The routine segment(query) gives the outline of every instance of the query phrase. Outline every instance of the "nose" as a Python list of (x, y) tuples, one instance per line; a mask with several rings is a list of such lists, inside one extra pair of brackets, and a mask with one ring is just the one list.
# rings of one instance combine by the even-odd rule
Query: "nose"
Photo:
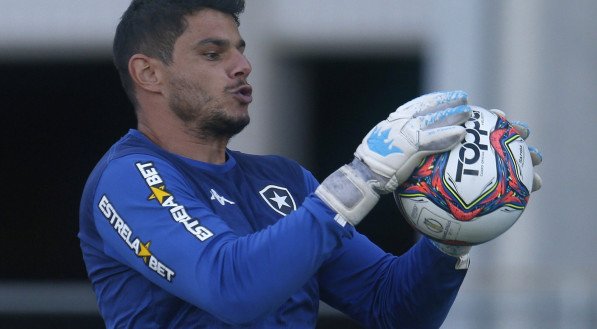
[(236, 57), (235, 65), (233, 70), (233, 74), (232, 74), (234, 78), (247, 78), (251, 72), (252, 68), (250, 63), (248, 59), (244, 54), (239, 51), (237, 54), (237, 59)]

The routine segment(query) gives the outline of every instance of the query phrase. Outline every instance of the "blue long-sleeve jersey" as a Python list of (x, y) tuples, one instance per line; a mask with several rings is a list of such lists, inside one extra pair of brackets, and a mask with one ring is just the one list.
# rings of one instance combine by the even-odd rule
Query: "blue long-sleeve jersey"
[(181, 157), (159, 148), (138, 131), (132, 130), (104, 155), (88, 179), (81, 202), (79, 236), (85, 264), (97, 298), (100, 312), (108, 328), (315, 328), (319, 299), (344, 312), (368, 328), (432, 328), (441, 326), (467, 271), (455, 269), (456, 259), (442, 253), (424, 238), (403, 255), (398, 257), (384, 252), (349, 225), (341, 226), (334, 219), (336, 214), (312, 193), (319, 184), (310, 173), (294, 162), (277, 156), (255, 156), (227, 150), (227, 161), (220, 165), (208, 164)]

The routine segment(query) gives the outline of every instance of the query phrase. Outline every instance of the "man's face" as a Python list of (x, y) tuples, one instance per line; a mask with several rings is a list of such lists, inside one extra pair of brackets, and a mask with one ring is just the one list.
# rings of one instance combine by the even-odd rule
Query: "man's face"
[(202, 138), (217, 137), (231, 137), (239, 132), (249, 123), (248, 106), (252, 99), (252, 90), (247, 81), (251, 66), (244, 54), (245, 44), (232, 17), (226, 14), (206, 8), (187, 18), (188, 27), (175, 43), (173, 51), (173, 62), (166, 67), (166, 85), (165, 96), (168, 100), (170, 108), (196, 135)]

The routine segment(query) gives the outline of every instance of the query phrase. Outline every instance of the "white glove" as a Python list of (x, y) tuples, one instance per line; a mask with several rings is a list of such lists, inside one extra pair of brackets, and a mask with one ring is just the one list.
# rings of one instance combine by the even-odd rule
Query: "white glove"
[[(527, 123), (520, 121), (509, 121), (509, 122), (523, 139), (526, 141), (529, 136), (531, 131)], [(528, 145), (529, 150), (533, 167), (538, 166), (542, 161), (542, 156), (539, 150), (535, 147)], [(542, 185), (542, 180), (540, 176), (537, 172), (534, 172), (533, 182), (532, 185), (531, 192), (534, 192), (540, 189)], [(505, 112), (497, 109), (491, 109), (490, 111), (501, 117), (506, 118)]]
[(462, 91), (432, 93), (421, 96), (401, 106), (386, 119), (377, 124), (366, 136), (355, 152), (355, 159), (351, 164), (345, 165), (325, 179), (315, 192), (317, 196), (338, 213), (341, 217), (336, 219), (341, 224), (346, 221), (355, 226), (372, 209), (379, 199), (380, 194), (390, 193), (410, 176), (418, 163), (427, 155), (446, 151), (457, 145), (466, 136), (466, 131), (462, 124), (468, 120), (472, 111), (467, 105), (467, 94)]

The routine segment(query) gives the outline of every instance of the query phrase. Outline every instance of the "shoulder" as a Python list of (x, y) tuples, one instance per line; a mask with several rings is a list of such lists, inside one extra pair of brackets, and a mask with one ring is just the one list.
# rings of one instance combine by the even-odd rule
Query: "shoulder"
[(131, 186), (135, 186), (137, 181), (148, 182), (152, 179), (159, 179), (159, 173), (171, 175), (179, 177), (174, 160), (169, 158), (168, 155), (160, 151), (137, 134), (129, 132), (111, 147), (103, 156), (99, 161), (89, 176), (85, 186), (83, 198), (89, 198), (96, 194), (98, 186), (112, 186), (113, 189), (120, 190), (124, 190)]

